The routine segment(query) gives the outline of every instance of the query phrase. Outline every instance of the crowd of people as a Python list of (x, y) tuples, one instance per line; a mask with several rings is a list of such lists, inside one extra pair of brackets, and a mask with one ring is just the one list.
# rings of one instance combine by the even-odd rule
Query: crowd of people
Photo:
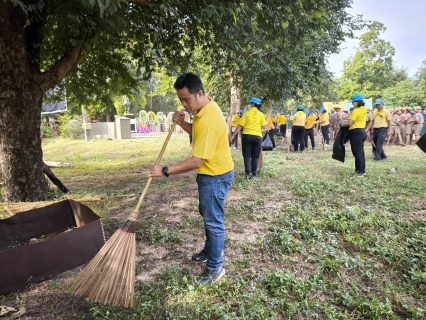
[[(229, 137), (229, 131), (221, 110), (215, 102), (206, 96), (200, 77), (191, 73), (180, 75), (173, 86), (186, 112), (176, 112), (171, 119), (192, 137), (192, 156), (187, 159), (169, 166), (151, 165), (148, 177), (167, 177), (195, 170), (197, 174), (196, 182), (198, 187), (199, 211), (204, 220), (205, 240), (200, 245), (201, 251), (192, 255), (191, 260), (195, 263), (205, 263), (204, 271), (197, 279), (198, 284), (204, 286), (215, 282), (224, 276), (225, 270), (222, 265), (225, 240), (224, 213), (225, 200), (234, 177), (234, 165), (230, 149), (231, 142), (238, 149), (238, 137), (241, 131), (242, 149), (247, 177), (258, 178), (258, 163), (262, 148), (262, 141), (268, 136), (273, 142), (273, 148), (276, 148), (274, 136), (277, 131), (284, 139), (290, 137), (294, 152), (304, 152), (310, 137), (312, 149), (315, 149), (315, 133), (318, 128), (323, 137), (323, 145), (329, 144), (330, 139), (338, 141), (344, 133), (350, 143), (355, 160), (355, 174), (360, 177), (365, 176), (364, 142), (368, 136), (376, 146), (376, 160), (381, 161), (387, 158), (382, 147), (385, 140), (404, 145), (411, 143), (412, 135), (417, 139), (425, 132), (424, 123), (425, 113), (418, 107), (413, 110), (408, 108), (390, 111), (385, 108), (383, 100), (376, 100), (376, 109), (372, 113), (365, 107), (362, 95), (358, 94), (352, 97), (353, 109), (345, 112), (339, 106), (329, 113), (324, 107), (311, 113), (304, 105), (299, 105), (292, 115), (285, 116), (284, 112), (262, 113), (261, 99), (254, 97), (247, 101), (248, 109), (239, 111), (233, 118)], [(186, 114), (193, 114), (192, 120)]]
[(371, 142), (375, 153), (374, 161), (378, 162), (387, 159), (383, 145), (397, 145), (404, 146), (412, 144), (419, 140), (422, 135), (426, 133), (426, 115), (425, 108), (420, 106), (414, 107), (395, 108), (391, 110), (385, 106), (384, 100), (378, 99), (375, 103), (375, 109), (365, 106), (364, 96), (357, 94), (351, 98), (352, 106), (349, 110), (343, 110), (339, 104), (330, 111), (323, 107), (312, 112), (301, 104), (288, 116), (282, 111), (276, 110), (270, 114), (261, 111), (261, 99), (253, 97), (246, 103), (249, 107), (247, 111), (241, 110), (232, 117), (230, 144), (238, 149), (238, 137), (241, 137), (241, 145), (244, 161), (246, 174), (251, 177), (258, 177), (257, 170), (257, 164), (261, 150), (262, 141), (267, 133), (272, 143), (272, 150), (276, 150), (276, 135), (285, 140), (289, 137), (290, 144), (288, 150), (295, 152), (304, 152), (309, 149), (309, 139), (312, 151), (316, 149), (315, 137), (321, 137), (323, 146), (330, 146), (330, 140), (335, 141), (341, 128), (348, 128), (345, 143), (349, 141), (355, 160), (355, 174), (360, 177), (365, 176), (365, 165), (364, 144), (365, 140)]

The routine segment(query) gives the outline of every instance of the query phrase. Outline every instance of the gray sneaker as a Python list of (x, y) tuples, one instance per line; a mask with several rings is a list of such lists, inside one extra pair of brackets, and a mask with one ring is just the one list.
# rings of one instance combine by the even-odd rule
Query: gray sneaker
[(203, 263), (207, 262), (208, 258), (207, 252), (203, 249), (200, 253), (195, 253), (197, 254), (192, 255), (192, 261), (196, 263)]
[(225, 272), (225, 269), (222, 267), (221, 266), (219, 270), (210, 270), (206, 268), (205, 269), (203, 273), (197, 280), (198, 284), (202, 286), (205, 286), (214, 283), (224, 276)]

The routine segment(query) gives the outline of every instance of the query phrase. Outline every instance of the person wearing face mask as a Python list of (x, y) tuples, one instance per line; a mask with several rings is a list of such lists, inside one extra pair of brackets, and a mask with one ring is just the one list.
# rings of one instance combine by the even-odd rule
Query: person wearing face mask
[(368, 132), (372, 126), (373, 128), (373, 140), (376, 150), (374, 160), (376, 162), (387, 159), (387, 157), (384, 151), (383, 147), (386, 137), (390, 136), (391, 131), (390, 122), (392, 119), (390, 112), (385, 107), (383, 99), (378, 99), (375, 104), (376, 106), (376, 110), (374, 110), (372, 120), (369, 126), (366, 130)]

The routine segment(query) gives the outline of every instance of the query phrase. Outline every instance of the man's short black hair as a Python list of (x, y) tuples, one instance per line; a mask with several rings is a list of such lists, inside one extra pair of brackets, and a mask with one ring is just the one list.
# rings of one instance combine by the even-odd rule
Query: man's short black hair
[(203, 86), (200, 77), (194, 74), (190, 73), (187, 73), (180, 75), (174, 84), (174, 87), (177, 91), (186, 87), (191, 94), (197, 94), (200, 90), (205, 94)]

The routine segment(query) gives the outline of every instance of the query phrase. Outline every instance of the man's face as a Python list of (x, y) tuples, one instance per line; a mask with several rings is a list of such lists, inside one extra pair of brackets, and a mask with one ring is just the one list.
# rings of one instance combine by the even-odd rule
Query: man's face
[(182, 89), (177, 90), (177, 95), (185, 110), (190, 113), (193, 112), (200, 110), (200, 99), (203, 95), (202, 90), (198, 91), (198, 93), (194, 94), (190, 93), (188, 89), (188, 88), (185, 87)]
[(376, 105), (376, 108), (380, 111), (382, 111), (384, 107), (384, 104), (378, 104), (380, 105)]

